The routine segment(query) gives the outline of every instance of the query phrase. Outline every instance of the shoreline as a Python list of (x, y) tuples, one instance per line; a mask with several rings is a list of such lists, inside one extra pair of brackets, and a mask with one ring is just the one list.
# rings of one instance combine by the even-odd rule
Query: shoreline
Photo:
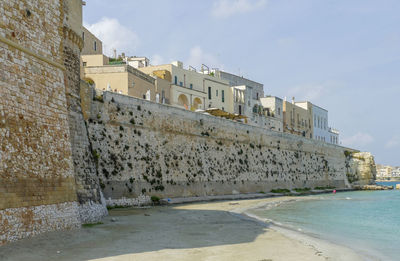
[(351, 249), (316, 238), (312, 238), (294, 231), (287, 231), (274, 225), (254, 218), (246, 214), (249, 210), (267, 205), (274, 206), (289, 201), (307, 200), (308, 196), (295, 197), (290, 196), (253, 199), (244, 199), (176, 204), (139, 209), (135, 208), (115, 209), (110, 211), (110, 216), (103, 219), (103, 224), (75, 231), (56, 233), (51, 233), (8, 245), (0, 247), (0, 260), (96, 260), (100, 261), (113, 260), (224, 260), (306, 260), (310, 261), (329, 260), (367, 260)]
[(362, 254), (359, 250), (342, 245), (337, 242), (333, 242), (326, 238), (319, 237), (306, 232), (301, 229), (297, 230), (293, 227), (290, 227), (275, 220), (260, 217), (255, 214), (249, 212), (249, 211), (260, 208), (266, 208), (266, 210), (277, 207), (283, 203), (310, 200), (316, 200), (308, 197), (316, 195), (309, 195), (293, 199), (286, 199), (276, 202), (268, 202), (243, 209), (237, 214), (242, 216), (246, 219), (251, 219), (263, 226), (267, 226), (286, 237), (300, 242), (315, 249), (320, 255), (327, 259), (332, 260), (381, 260), (377, 256), (370, 253), (366, 254)]

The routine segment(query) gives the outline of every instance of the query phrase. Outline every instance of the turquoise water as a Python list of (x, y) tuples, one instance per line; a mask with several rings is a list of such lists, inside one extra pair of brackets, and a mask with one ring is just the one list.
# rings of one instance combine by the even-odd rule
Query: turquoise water
[(277, 207), (270, 209), (261, 208), (250, 211), (251, 213), (263, 218), (267, 218), (280, 223), (287, 227), (304, 232), (318, 238), (325, 239), (334, 243), (346, 246), (355, 250), (365, 256), (374, 257), (373, 260), (400, 260), (400, 190), (394, 191), (370, 191), (350, 192), (312, 196), (313, 200), (290, 202), (284, 203)]

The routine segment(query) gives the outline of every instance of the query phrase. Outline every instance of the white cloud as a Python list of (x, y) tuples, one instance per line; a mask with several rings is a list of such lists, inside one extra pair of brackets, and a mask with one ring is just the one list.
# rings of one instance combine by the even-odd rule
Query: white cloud
[(185, 64), (192, 66), (197, 67), (197, 69), (200, 69), (202, 63), (210, 67), (210, 69), (219, 66), (221, 67), (219, 63), (217, 58), (214, 55), (204, 52), (200, 46), (195, 46), (190, 50), (190, 54), (188, 59)]
[(113, 49), (117, 49), (117, 54), (124, 52), (128, 55), (134, 55), (135, 51), (139, 44), (139, 39), (136, 33), (124, 26), (119, 23), (118, 19), (104, 17), (96, 23), (92, 24), (84, 24), (86, 28), (90, 31), (103, 42), (103, 52), (108, 56), (113, 56)]
[(250, 12), (261, 8), (265, 6), (267, 2), (267, 0), (219, 0), (213, 3), (212, 15), (215, 17), (220, 18), (226, 18), (236, 14), (241, 14)]
[(385, 145), (385, 148), (390, 149), (397, 147), (399, 147), (400, 145), (400, 136), (396, 136), (392, 137)]
[(342, 142), (344, 146), (351, 147), (362, 147), (367, 145), (373, 142), (374, 140), (374, 138), (370, 135), (367, 133), (366, 133), (359, 132), (354, 135), (349, 137), (342, 138)]

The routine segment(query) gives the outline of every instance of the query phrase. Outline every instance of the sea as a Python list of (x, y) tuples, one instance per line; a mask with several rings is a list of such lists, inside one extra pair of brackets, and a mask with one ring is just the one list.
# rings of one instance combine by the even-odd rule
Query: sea
[[(332, 243), (348, 247), (356, 251), (367, 260), (400, 260), (400, 190), (390, 190), (386, 191), (361, 191), (326, 194), (309, 196), (306, 200), (284, 202), (275, 207), (264, 207), (248, 211), (250, 214), (255, 215), (263, 219), (267, 219), (276, 224), (295, 231), (308, 234), (310, 236), (326, 240)], [(383, 182), (378, 184), (394, 186), (400, 182)]]

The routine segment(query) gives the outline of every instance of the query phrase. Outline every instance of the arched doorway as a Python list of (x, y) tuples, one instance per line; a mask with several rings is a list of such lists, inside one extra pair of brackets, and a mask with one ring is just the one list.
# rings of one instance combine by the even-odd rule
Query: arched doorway
[(193, 101), (193, 104), (192, 109), (195, 110), (199, 109), (200, 105), (201, 107), (202, 102), (200, 98), (196, 97)]
[(180, 94), (178, 98), (178, 104), (181, 106), (186, 107), (184, 108), (188, 109), (188, 106), (189, 104), (187, 96), (183, 94)]

